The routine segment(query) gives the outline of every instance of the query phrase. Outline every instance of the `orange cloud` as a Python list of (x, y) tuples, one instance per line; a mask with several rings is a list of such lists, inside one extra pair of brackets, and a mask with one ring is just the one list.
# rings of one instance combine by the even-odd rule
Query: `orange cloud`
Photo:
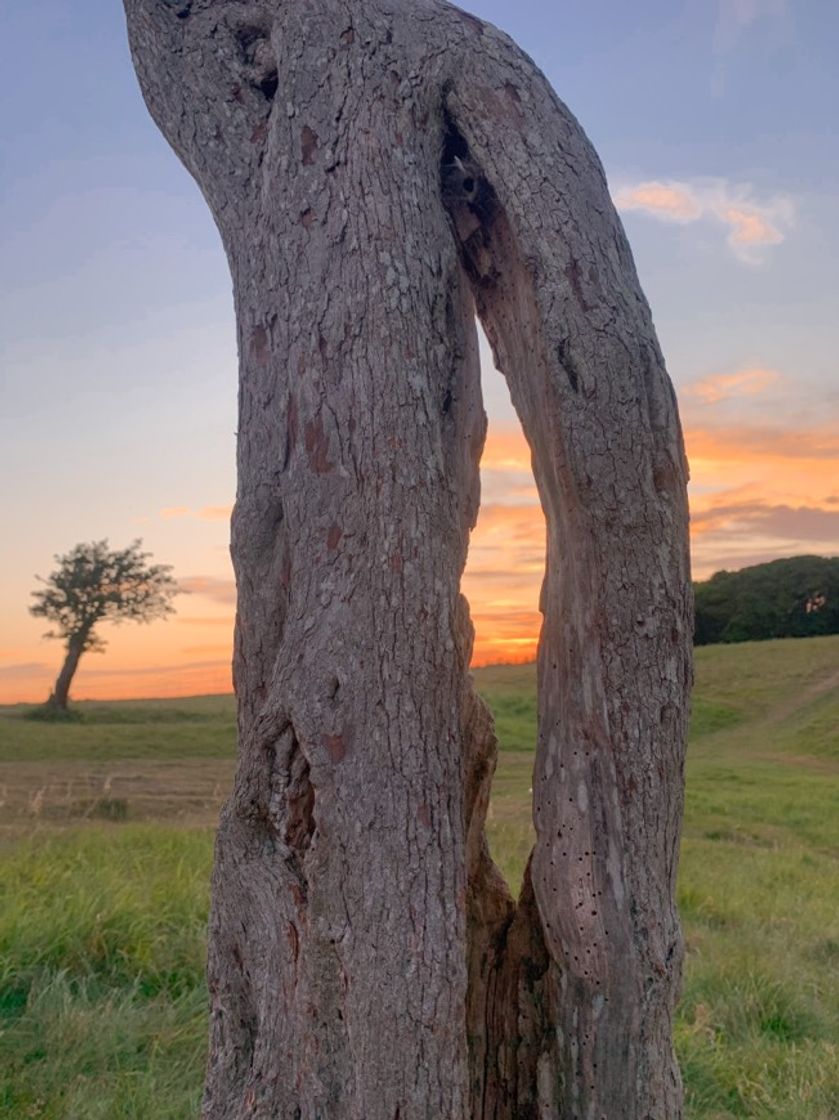
[(723, 497), (704, 508), (694, 506), (691, 529), (694, 576), (703, 578), (722, 568), (738, 568), (785, 556), (807, 553), (835, 555), (839, 552), (839, 510), (827, 510), (815, 505), (796, 505), (763, 501), (726, 502)]
[(781, 243), (785, 238), (784, 228), (793, 225), (795, 209), (790, 199), (780, 196), (764, 201), (755, 200), (752, 187), (748, 184), (731, 184), (722, 179), (701, 179), (694, 182), (649, 180), (617, 189), (614, 195), (615, 206), (622, 211), (640, 211), (659, 220), (681, 224), (693, 223), (703, 219), (714, 219), (729, 227), (728, 244), (738, 258), (746, 263), (757, 264), (762, 261), (760, 250)]
[(491, 664), (533, 661), (536, 655), (542, 616), (535, 610), (511, 610), (507, 607), (492, 611), (474, 611), (472, 616), (476, 634), (472, 662), (475, 667)]
[(0, 682), (5, 683), (23, 678), (27, 678), (34, 674), (48, 673), (50, 668), (48, 664), (44, 662), (21, 662), (2, 665), (0, 665)]
[(784, 240), (783, 234), (764, 216), (755, 210), (736, 206), (730, 206), (720, 209), (719, 217), (733, 228), (728, 240), (734, 246), (777, 245)]
[[(701, 579), (722, 567), (734, 567), (807, 551), (828, 554), (839, 551), (839, 511), (831, 498), (839, 472), (839, 436), (831, 428), (786, 430), (732, 423), (691, 427), (688, 419), (685, 437), (692, 466), (692, 547), (695, 575)], [(483, 505), (472, 538), (462, 587), (470, 602), (476, 632), (474, 664), (526, 659), (534, 657), (541, 620), (537, 607), (543, 575), (545, 542), (544, 518), (538, 502), (514, 502), (508, 491), (503, 500)], [(697, 384), (697, 397), (713, 401), (756, 392), (776, 381), (775, 371), (762, 370), (708, 378)], [(520, 466), (530, 453), (520, 431), (490, 440), (491, 460), (499, 474), (495, 487), (504, 491), (500, 457), (510, 464), (507, 476), (518, 488)], [(822, 503), (812, 497), (815, 482), (828, 497)]]
[(186, 506), (166, 507), (160, 511), (160, 517), (164, 520), (187, 518), (208, 521), (229, 520), (233, 507), (229, 505), (220, 505), (218, 506), (205, 506), (198, 510), (193, 510)]
[(174, 622), (181, 625), (197, 626), (201, 627), (222, 625), (230, 627), (233, 615), (229, 614), (218, 616), (193, 616), (177, 617)]
[(532, 474), (530, 448), (519, 428), (490, 429), (481, 466), (483, 500), (476, 526), (472, 534), (461, 588), (469, 601), (475, 633), (473, 664), (477, 666), (501, 662), (529, 661), (535, 657), (541, 620), (538, 605), (544, 569), (545, 543), (545, 522)]
[(831, 542), (835, 548), (839, 543), (839, 511), (827, 510), (815, 505), (772, 504), (765, 501), (728, 501), (718, 498), (705, 508), (696, 510), (692, 516), (692, 532), (694, 536), (725, 534), (731, 536), (749, 536), (751, 540), (768, 536), (783, 540), (790, 540), (801, 546), (804, 542)]
[[(73, 700), (132, 699), (146, 697), (172, 697), (230, 692), (232, 688), (230, 651), (222, 658), (194, 660), (173, 659), (170, 655), (142, 664), (142, 653), (138, 651), (136, 656), (126, 658), (123, 664), (114, 665), (112, 656), (102, 668), (94, 656), (84, 657), (74, 680), (71, 692)], [(52, 687), (60, 662), (59, 644), (55, 643), (55, 662), (27, 662), (0, 667), (0, 704), (37, 703), (46, 699)]]
[[(695, 481), (697, 472), (713, 469), (723, 463), (732, 464), (749, 463), (762, 471), (782, 461), (790, 469), (788, 460), (803, 460), (830, 463), (830, 469), (825, 468), (821, 484), (828, 487), (837, 475), (830, 473), (839, 467), (839, 432), (834, 428), (808, 428), (786, 429), (764, 425), (731, 424), (709, 425), (693, 427), (687, 422), (685, 436)], [(807, 480), (808, 489), (818, 480), (808, 473)]]
[[(696, 424), (688, 408), (684, 413), (687, 450), (691, 466), (692, 549), (695, 575), (701, 579), (722, 567), (736, 567), (803, 552), (833, 554), (839, 551), (839, 497), (835, 485), (839, 474), (839, 430), (834, 426), (786, 427), (708, 419)], [(471, 604), (476, 628), (475, 663), (516, 657), (527, 640), (527, 633), (509, 633), (504, 618), (531, 619), (531, 650), (537, 636), (540, 616), (536, 613), (544, 562), (544, 521), (537, 497), (532, 501), (515, 500), (523, 462), (529, 462), (529, 449), (520, 430), (490, 435), (488, 459), (496, 473), (494, 490), (501, 498), (483, 506), (471, 542), (463, 586)], [(704, 405), (762, 393), (781, 381), (779, 372), (761, 366), (726, 374), (713, 375), (694, 384), (689, 394)]]
[(688, 223), (698, 220), (702, 215), (704, 209), (688, 185), (674, 182), (647, 181), (618, 191), (615, 197), (615, 203), (619, 210), (640, 210), (665, 220), (681, 223)]
[(73, 697), (78, 700), (91, 699), (129, 699), (150, 696), (162, 698), (232, 692), (231, 657), (221, 659), (208, 659), (164, 663), (142, 666), (129, 666), (113, 669), (97, 669), (94, 664), (82, 664), (72, 690)]
[(178, 585), (185, 592), (206, 597), (215, 602), (227, 605), (235, 604), (236, 600), (235, 580), (216, 577), (204, 576), (188, 576), (178, 580)]
[(834, 426), (786, 427), (728, 422), (692, 424), (689, 412), (686, 416), (686, 443), (691, 469), (692, 551), (694, 571), (700, 579), (723, 567), (734, 568), (804, 551), (831, 555), (839, 551), (839, 511), (832, 500), (839, 471), (839, 434)]
[(481, 460), (481, 473), (489, 469), (499, 469), (531, 472), (531, 451), (521, 429), (516, 427), (494, 427), (489, 430)]
[(684, 391), (687, 396), (696, 398), (705, 404), (715, 404), (732, 398), (760, 394), (780, 380), (781, 376), (777, 370), (760, 368), (747, 368), (728, 374), (712, 374), (689, 385)]

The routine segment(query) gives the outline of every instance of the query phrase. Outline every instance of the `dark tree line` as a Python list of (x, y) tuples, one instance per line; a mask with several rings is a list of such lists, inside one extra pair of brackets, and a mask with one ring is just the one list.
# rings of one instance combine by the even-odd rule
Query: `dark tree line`
[(805, 556), (781, 559), (731, 572), (723, 570), (695, 586), (696, 623), (695, 640), (696, 645), (790, 637), (805, 637), (839, 633), (839, 557)]

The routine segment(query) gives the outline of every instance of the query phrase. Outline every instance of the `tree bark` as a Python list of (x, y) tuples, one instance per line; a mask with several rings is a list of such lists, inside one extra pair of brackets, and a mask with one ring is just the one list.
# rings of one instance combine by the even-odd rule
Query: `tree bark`
[[(239, 594), (234, 671), (239, 713), (239, 765), (217, 838), (210, 935), (211, 1044), (204, 1103), (206, 1120), (536, 1120), (673, 1120), (681, 1115), (681, 1089), (670, 1036), (682, 955), (674, 895), (690, 664), (691, 611), (684, 456), (675, 402), (633, 263), (596, 154), (532, 62), (494, 28), (438, 0), (289, 0), (251, 4), (205, 0), (125, 0), (133, 58), (150, 111), (203, 190), (220, 230), (233, 274), (240, 353), (239, 479), (231, 542)], [(489, 857), (483, 825), (496, 750), (491, 718), (468, 678), (472, 631), (459, 583), (478, 506), (478, 464), (485, 432), (473, 311), (485, 325), (529, 441), (549, 531), (539, 661), (539, 732), (534, 778), (535, 849), (516, 906)]]
[(47, 702), (47, 706), (62, 711), (66, 711), (68, 707), (70, 685), (78, 667), (79, 661), (84, 649), (84, 641), (78, 635), (69, 639), (63, 664), (58, 676), (53, 690)]

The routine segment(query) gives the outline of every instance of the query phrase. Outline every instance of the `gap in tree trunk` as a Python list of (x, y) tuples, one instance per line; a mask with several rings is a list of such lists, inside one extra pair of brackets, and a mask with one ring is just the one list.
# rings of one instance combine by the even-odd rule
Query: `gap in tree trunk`
[(476, 607), (474, 665), (535, 663), (542, 616), (538, 606), (545, 569), (545, 517), (532, 469), (532, 452), (511, 399), (505, 374), (495, 367), (489, 343), (479, 325), (482, 394), (491, 418), (481, 462), (481, 505), (476, 526), (472, 533), (464, 578), (464, 591)]
[[(468, 600), (475, 633), (473, 664), (476, 668), (509, 665), (531, 665), (535, 693), (535, 662), (542, 617), (538, 607), (545, 566), (545, 520), (531, 466), (531, 452), (512, 403), (505, 374), (495, 367), (489, 343), (478, 322), (482, 393), (490, 417), (481, 465), (481, 502), (462, 580), (462, 591)], [(489, 838), (490, 850), (514, 897), (518, 898), (527, 861), (536, 837), (532, 819), (532, 773), (536, 744), (535, 695), (532, 713), (522, 713), (520, 696), (506, 696), (501, 687), (497, 712), (493, 712), (500, 746), (511, 752), (509, 758), (522, 785), (521, 795), (506, 799), (498, 841)]]
[[(542, 934), (531, 878), (535, 834), (532, 787), (537, 735), (535, 718), (528, 720), (518, 695), (505, 697), (502, 688), (494, 714), (476, 696), (468, 705), (464, 739), (465, 803), (467, 827), (468, 929), (468, 973), (467, 1022), (473, 1116), (486, 1120), (536, 1120), (556, 1096), (556, 978)], [(479, 324), (482, 394), (497, 419), (488, 432), (481, 464), (482, 495), (461, 585), (464, 596), (470, 595), (477, 666), (534, 662), (542, 619), (538, 607), (545, 562), (545, 518), (532, 470), (529, 445), (511, 401), (506, 376), (496, 368), (489, 344)], [(513, 814), (502, 824), (499, 837), (507, 851), (492, 851), (485, 827), (491, 816), (489, 804), (496, 767), (499, 731), (523, 793), (507, 801), (502, 812)]]

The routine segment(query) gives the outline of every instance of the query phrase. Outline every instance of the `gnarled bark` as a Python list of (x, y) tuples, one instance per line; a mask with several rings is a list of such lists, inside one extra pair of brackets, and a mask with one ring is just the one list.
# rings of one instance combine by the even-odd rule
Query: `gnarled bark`
[[(672, 1120), (682, 1113), (670, 1028), (682, 957), (674, 897), (690, 655), (690, 610), (684, 458), (674, 399), (626, 243), (595, 153), (533, 64), (501, 33), (439, 0), (263, 0), (125, 0), (133, 55), (150, 111), (207, 196), (233, 272), (240, 350), (239, 480), (232, 545), (239, 597), (234, 671), (239, 707), (239, 762), (234, 792), (223, 813), (217, 844), (210, 937), (212, 1029), (204, 1111), (208, 1120), (251, 1117), (344, 1120), (648, 1120)], [(539, 737), (534, 778), (535, 850), (516, 906), (488, 855), (483, 826), (496, 746), (490, 718), (468, 679), (472, 627), (458, 587), (479, 502), (477, 467), (485, 432), (473, 314), (477, 307), (529, 439), (549, 532), (539, 663)]]

